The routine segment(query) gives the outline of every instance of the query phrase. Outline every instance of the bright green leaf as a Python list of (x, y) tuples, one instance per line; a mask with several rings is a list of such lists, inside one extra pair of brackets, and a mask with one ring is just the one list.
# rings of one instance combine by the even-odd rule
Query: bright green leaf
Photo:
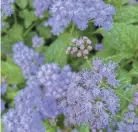
[(134, 77), (138, 77), (138, 62), (134, 63), (133, 63), (131, 71), (130, 70), (129, 74)]
[(51, 44), (48, 48), (46, 52), (45, 57), (46, 62), (55, 62), (61, 65), (62, 66), (66, 64), (67, 64), (67, 57), (68, 55), (66, 53), (67, 46), (71, 43), (72, 36), (70, 34), (66, 33), (65, 33), (61, 35), (60, 35), (53, 44)]
[(10, 53), (12, 52), (12, 45), (17, 42), (19, 41), (23, 41), (23, 27), (21, 25), (17, 24), (14, 24), (16, 25), (12, 25), (14, 26), (8, 31), (6, 35), (2, 36), (1, 41), (1, 47), (3, 52)]
[(7, 60), (8, 61), (3, 61), (1, 62), (1, 66), (2, 72), (1, 70), (2, 77), (6, 77), (9, 84), (17, 84), (24, 81), (24, 79), (21, 71), (19, 67), (15, 64), (14, 63), (9, 57)]
[(53, 126), (49, 123), (51, 122), (45, 121), (43, 122), (46, 127), (46, 132), (56, 132), (56, 128), (57, 130), (56, 126)]
[(42, 26), (44, 25), (41, 25), (37, 26), (37, 29), (41, 37), (42, 37), (46, 39), (50, 38), (52, 35), (50, 31), (51, 31), (51, 29), (47, 27)]
[(116, 9), (117, 11), (116, 15), (114, 17), (114, 21), (120, 23), (125, 23), (129, 24), (138, 22), (138, 5), (129, 5), (127, 6), (123, 6), (119, 8)]
[(138, 51), (138, 27), (131, 25), (129, 25), (121, 23), (116, 23), (112, 29), (108, 32), (104, 31), (103, 33), (104, 39), (103, 44), (104, 42), (104, 47), (105, 49), (110, 47), (111, 48), (112, 48), (119, 52), (124, 53), (124, 52), (126, 53), (130, 53), (134, 54), (137, 49)]
[(28, 0), (17, 0), (15, 1), (18, 6), (22, 9), (26, 8), (28, 4)]
[(81, 125), (79, 128), (79, 131), (82, 132), (89, 132), (89, 128), (87, 124), (83, 124), (85, 125)]
[(30, 26), (31, 26), (32, 23), (36, 20), (37, 20), (37, 18), (34, 13), (34, 11), (30, 11), (26, 9), (22, 11), (21, 11), (19, 15), (20, 15), (20, 17), (24, 19), (24, 24), (26, 29), (27, 28)]

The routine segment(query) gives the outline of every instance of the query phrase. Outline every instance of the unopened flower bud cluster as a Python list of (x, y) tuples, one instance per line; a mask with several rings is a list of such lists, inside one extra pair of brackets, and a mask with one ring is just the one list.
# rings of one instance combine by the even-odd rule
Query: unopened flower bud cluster
[(68, 47), (66, 51), (67, 54), (70, 54), (78, 57), (82, 57), (82, 56), (86, 58), (89, 54), (92, 49), (92, 43), (90, 39), (87, 38), (89, 37), (82, 36), (84, 37), (80, 37), (80, 39), (75, 38), (73, 39), (72, 40), (73, 45)]

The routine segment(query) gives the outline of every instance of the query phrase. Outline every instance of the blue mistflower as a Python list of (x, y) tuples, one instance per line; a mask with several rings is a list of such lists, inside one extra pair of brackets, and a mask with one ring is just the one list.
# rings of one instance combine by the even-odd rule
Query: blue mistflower
[(71, 21), (81, 30), (83, 30), (87, 28), (88, 26), (89, 20), (94, 19), (94, 25), (96, 26), (100, 26), (107, 30), (111, 29), (112, 27), (113, 22), (112, 15), (115, 14), (115, 10), (113, 6), (104, 3), (103, 0), (80, 0), (82, 1), (70, 0), (65, 1), (63, 0), (57, 0), (52, 3), (49, 10), (51, 15), (51, 16), (45, 25), (47, 26), (51, 26), (52, 28), (52, 33), (56, 35), (59, 35), (59, 33), (63, 32), (65, 28), (69, 25)]
[(95, 49), (96, 51), (100, 51), (103, 50), (104, 47), (103, 44), (95, 44)]
[(10, 109), (7, 113), (3, 115), (2, 123), (4, 124), (4, 130), (7, 132), (13, 132), (11, 131), (18, 132), (45, 132), (45, 128), (43, 125), (43, 120), (46, 119), (51, 118), (55, 118), (60, 112), (59, 107), (58, 109), (57, 103), (55, 98), (50, 96), (45, 96), (45, 95), (42, 88), (40, 86), (39, 82), (35, 76), (32, 77), (31, 76), (27, 82), (27, 86), (24, 89), (19, 92), (15, 99), (15, 107), (14, 109)]
[(40, 17), (40, 18), (44, 16), (44, 12), (49, 9), (50, 5), (51, 5), (53, 0), (34, 0), (34, 4), (35, 12), (36, 16)]
[(15, 1), (13, 0), (1, 0), (1, 4), (2, 16), (4, 15), (7, 16), (11, 16), (13, 14), (14, 10), (12, 3)]
[(26, 78), (30, 77), (31, 75), (35, 75), (39, 67), (43, 62), (44, 61), (44, 57), (40, 55), (32, 49), (27, 47), (28, 46), (25, 46), (23, 42), (20, 42), (16, 43), (13, 47), (13, 59), (16, 64), (21, 68), (24, 76)]
[(56, 98), (60, 98), (65, 96), (66, 94), (67, 89), (71, 79), (74, 73), (71, 70), (70, 66), (67, 66), (69, 65), (63, 67), (63, 69), (62, 69), (55, 63), (50, 63), (52, 64), (48, 64), (42, 65), (39, 69), (39, 70), (37, 74), (37, 77), (40, 82), (41, 85), (43, 85), (43, 89), (45, 93), (46, 96), (54, 96)]
[(40, 37), (37, 35), (35, 35), (32, 39), (32, 43), (33, 43), (32, 47), (34, 47), (34, 48), (42, 46), (44, 44), (44, 40)]
[[(77, 124), (79, 125), (87, 123), (89, 124), (90, 128), (95, 129), (100, 131), (101, 129), (106, 128), (109, 124), (111, 120), (116, 114), (119, 111), (120, 107), (120, 100), (116, 94), (110, 89), (107, 88), (111, 86), (107, 82), (108, 87), (101, 87), (100, 84), (104, 82), (104, 75), (100, 74), (98, 70), (95, 69), (99, 69), (99, 66), (104, 66), (103, 61), (98, 59), (98, 60), (94, 60), (93, 65), (96, 66), (95, 63), (98, 61), (97, 65), (98, 67), (89, 72), (86, 70), (75, 75), (72, 80), (67, 90), (67, 96), (58, 102), (66, 117), (66, 124)], [(111, 71), (115, 68), (115, 64), (111, 67), (110, 67), (110, 62), (107, 64)]]
[(7, 132), (45, 132), (45, 127), (44, 127), (41, 119), (39, 115), (36, 111), (32, 110), (29, 110), (25, 108), (24, 111), (25, 112), (21, 112), (16, 109), (10, 109), (7, 113), (3, 115), (2, 122), (4, 126), (4, 131)]
[(118, 123), (118, 130), (115, 132), (137, 132), (138, 130), (138, 116), (137, 118), (136, 113), (132, 112), (129, 112), (125, 114), (123, 119), (121, 119), (123, 120)]
[(81, 30), (85, 30), (88, 26), (89, 20), (94, 20), (94, 25), (97, 26), (103, 27), (106, 31), (107, 30), (111, 29), (113, 24), (113, 20), (112, 15), (116, 13), (115, 9), (112, 5), (108, 4), (105, 4), (103, 0), (65, 0), (67, 1), (61, 0), (35, 0), (34, 2), (35, 14), (40, 17), (43, 17), (45, 11), (49, 11), (51, 16), (45, 24), (47, 26), (51, 26), (52, 28), (51, 32), (56, 35), (58, 35), (62, 32), (63, 32), (65, 28), (67, 28), (70, 23), (72, 22)]

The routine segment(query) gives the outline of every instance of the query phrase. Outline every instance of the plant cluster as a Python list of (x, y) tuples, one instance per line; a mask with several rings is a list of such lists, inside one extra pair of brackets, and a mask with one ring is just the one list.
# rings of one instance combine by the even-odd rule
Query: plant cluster
[(1, 132), (138, 132), (138, 4), (137, 0), (1, 0)]

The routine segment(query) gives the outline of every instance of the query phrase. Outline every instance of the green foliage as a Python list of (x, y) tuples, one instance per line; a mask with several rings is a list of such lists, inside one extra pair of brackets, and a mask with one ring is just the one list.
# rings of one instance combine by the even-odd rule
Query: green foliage
[(12, 59), (8, 58), (7, 57), (7, 61), (2, 61), (1, 64), (2, 71), (1, 72), (2, 77), (6, 77), (9, 84), (17, 84), (23, 82), (24, 79), (21, 71), (19, 67), (14, 63)]
[(16, 4), (22, 9), (26, 8), (28, 4), (29, 0), (15, 0)]
[(61, 66), (65, 66), (63, 65), (67, 64), (67, 56), (69, 55), (66, 55), (66, 51), (67, 47), (71, 41), (72, 36), (68, 33), (64, 33), (58, 37), (54, 43), (53, 43), (49, 46), (45, 55), (45, 58), (46, 62), (55, 62), (61, 65)]
[[(26, 86), (26, 82), (22, 74), (21, 70), (13, 61), (10, 57), (12, 56), (12, 48), (13, 44), (20, 41), (24, 41), (25, 44), (30, 47), (32, 46), (32, 36), (38, 35), (43, 38), (45, 42), (43, 46), (33, 49), (41, 54), (45, 55), (45, 62), (48, 63), (50, 62), (57, 63), (61, 66), (63, 66), (67, 64), (71, 65), (72, 69), (76, 72), (81, 71), (87, 68), (88, 70), (91, 69), (91, 63), (94, 57), (102, 57), (106, 61), (112, 60), (118, 63), (120, 65), (116, 70), (118, 80), (120, 80), (120, 85), (113, 91), (119, 96), (121, 104), (120, 107), (120, 111), (117, 116), (117, 119), (120, 119), (127, 110), (127, 106), (132, 102), (133, 94), (137, 89), (135, 87), (138, 82), (138, 5), (129, 5), (126, 3), (130, 0), (105, 0), (105, 2), (114, 5), (116, 9), (116, 14), (113, 16), (114, 22), (113, 28), (109, 31), (106, 31), (102, 28), (94, 27), (92, 20), (89, 21), (89, 25), (87, 29), (82, 31), (78, 30), (76, 26), (71, 23), (69, 27), (59, 36), (52, 35), (50, 27), (45, 27), (44, 23), (50, 15), (47, 10), (43, 18), (39, 18), (35, 16), (33, 4), (33, 0), (15, 0), (14, 6), (15, 12), (11, 17), (2, 16), (2, 21), (4, 21), (5, 25), (1, 32), (1, 69), (1, 73), (2, 77), (7, 77), (7, 84), (17, 84), (17, 89), (14, 89), (10, 86), (8, 87), (6, 95), (1, 97), (12, 107), (14, 107), (14, 99), (18, 92)], [(66, 54), (66, 49), (71, 43), (72, 38), (73, 38), (83, 36), (87, 36), (92, 42), (93, 49), (90, 53), (88, 60), (81, 58), (71, 56)], [(64, 115), (57, 117), (56, 124), (52, 125), (48, 120), (43, 122), (46, 127), (46, 132), (56, 132), (58, 127), (67, 131), (71, 131), (75, 126), (67, 129), (64, 125)], [(77, 127), (80, 132), (90, 132), (89, 128), (87, 124), (80, 125), (82, 126)], [(103, 43), (105, 49), (101, 51), (95, 51), (94, 46), (98, 43)]]
[(14, 107), (14, 100), (18, 92), (18, 89), (15, 89), (11, 87), (8, 87), (7, 90), (6, 95), (3, 97), (5, 101), (9, 102), (10, 104), (11, 102)]
[(115, 6), (116, 7), (120, 7), (128, 2), (130, 0), (106, 0), (107, 2), (108, 3), (109, 3)]
[(48, 39), (52, 37), (52, 35), (50, 31), (52, 29), (44, 27), (44, 25), (39, 25), (38, 24), (37, 29), (40, 35), (41, 36), (46, 39)]
[(49, 121), (46, 120), (43, 122), (46, 128), (46, 132), (56, 132), (57, 128), (56, 126), (52, 126)]
[(112, 31), (107, 32), (103, 32), (104, 39), (105, 49), (108, 45), (108, 47), (111, 47), (116, 50), (116, 51), (125, 53), (125, 52), (129, 53), (130, 51), (133, 55), (134, 53), (134, 51), (138, 50), (138, 28), (136, 26), (124, 24), (125, 23), (117, 23), (113, 25), (115, 26), (110, 30)]
[(85, 125), (81, 125), (79, 128), (79, 131), (82, 132), (89, 132), (89, 128), (87, 124), (83, 124)]
[(30, 11), (26, 9), (25, 9), (21, 11), (19, 15), (20, 15), (20, 17), (24, 19), (24, 24), (25, 28), (28, 28), (36, 19), (37, 21), (37, 18), (34, 13), (34, 11)]
[(119, 8), (117, 8), (117, 12), (115, 16), (114, 17), (114, 21), (120, 23), (124, 23), (129, 24), (138, 22), (138, 5), (130, 5), (132, 6), (128, 5), (127, 6), (123, 6)]
[(1, 40), (2, 46), (2, 50), (6, 52), (11, 53), (12, 46), (15, 42), (22, 41), (23, 41), (23, 27), (22, 26), (18, 24), (14, 24), (12, 28), (10, 28), (6, 35), (3, 36)]

